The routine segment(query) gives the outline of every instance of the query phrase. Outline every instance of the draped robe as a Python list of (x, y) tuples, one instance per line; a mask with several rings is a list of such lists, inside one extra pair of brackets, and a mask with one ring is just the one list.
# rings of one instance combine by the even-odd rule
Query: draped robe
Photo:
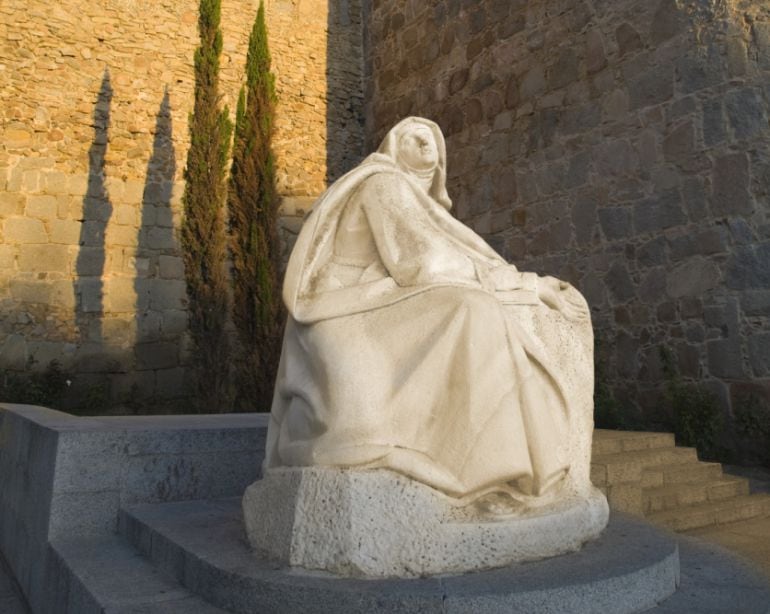
[(473, 498), (498, 489), (525, 495), (539, 495), (561, 480), (570, 469), (564, 443), (568, 437), (570, 405), (562, 374), (549, 355), (560, 348), (531, 334), (518, 323), (524, 309), (532, 319), (555, 317), (536, 297), (537, 275), (519, 272), (516, 284), (499, 293), (490, 280), (490, 270), (509, 265), (476, 234), (457, 220), (411, 175), (402, 171), (388, 155), (374, 154), (337, 182), (316, 203), (301, 232), (291, 256), (284, 285), (284, 298), (289, 314), (269, 426), (265, 469), (286, 466), (319, 466), (392, 469), (459, 499)]

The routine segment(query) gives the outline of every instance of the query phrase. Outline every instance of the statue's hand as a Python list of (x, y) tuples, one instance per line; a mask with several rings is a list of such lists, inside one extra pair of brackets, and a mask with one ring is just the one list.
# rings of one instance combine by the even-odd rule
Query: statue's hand
[(552, 309), (561, 312), (564, 317), (573, 321), (584, 321), (590, 316), (585, 301), (575, 292), (571, 292), (572, 286), (568, 283), (549, 276), (538, 278), (538, 298), (546, 305)]

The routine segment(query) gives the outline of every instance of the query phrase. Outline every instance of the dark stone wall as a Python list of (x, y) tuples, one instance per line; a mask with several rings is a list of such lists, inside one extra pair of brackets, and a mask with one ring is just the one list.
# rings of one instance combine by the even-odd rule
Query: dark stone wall
[(435, 119), (448, 137), (450, 193), (459, 216), (520, 268), (558, 276), (574, 283), (591, 302), (602, 375), (620, 398), (652, 413), (659, 404), (663, 378), (659, 347), (668, 346), (684, 379), (701, 382), (716, 394), (728, 415), (748, 393), (770, 400), (770, 130), (767, 123), (770, 94), (770, 2), (754, 0), (577, 0), (395, 1), (373, 0), (366, 32), (367, 134), (370, 150), (395, 121), (412, 114)]

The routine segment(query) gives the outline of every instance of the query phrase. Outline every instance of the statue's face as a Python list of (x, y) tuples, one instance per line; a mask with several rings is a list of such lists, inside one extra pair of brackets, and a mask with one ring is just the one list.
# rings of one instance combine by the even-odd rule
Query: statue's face
[(429, 170), (435, 168), (438, 162), (438, 148), (432, 132), (428, 127), (423, 126), (419, 126), (405, 133), (401, 138), (399, 144), (399, 158), (410, 168), (421, 171)]

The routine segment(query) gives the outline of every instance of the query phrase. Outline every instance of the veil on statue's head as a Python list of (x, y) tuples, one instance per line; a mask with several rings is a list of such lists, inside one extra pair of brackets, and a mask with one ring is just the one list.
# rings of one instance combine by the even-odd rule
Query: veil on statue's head
[(438, 161), (429, 190), (429, 195), (447, 209), (451, 208), (452, 202), (448, 195), (446, 188), (446, 147), (444, 137), (438, 125), (433, 121), (418, 117), (407, 117), (394, 126), (386, 135), (376, 153), (389, 157), (394, 163), (398, 164), (398, 151), (400, 138), (411, 129), (418, 127), (427, 127), (433, 134), (438, 149)]

